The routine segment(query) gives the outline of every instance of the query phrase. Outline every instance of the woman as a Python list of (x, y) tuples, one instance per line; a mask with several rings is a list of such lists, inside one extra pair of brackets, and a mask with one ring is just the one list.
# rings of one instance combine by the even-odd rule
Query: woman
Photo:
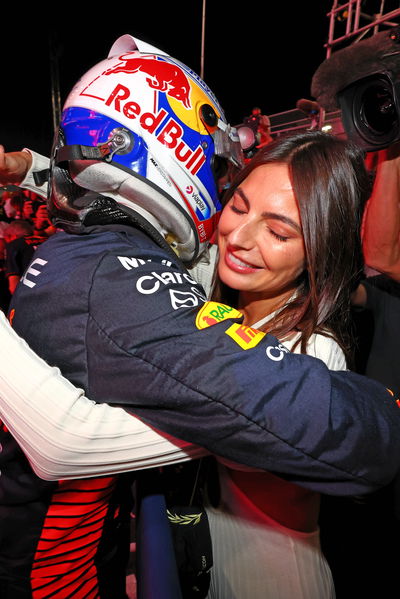
[[(341, 319), (346, 310), (350, 283), (356, 275), (359, 259), (359, 217), (362, 200), (367, 193), (367, 182), (361, 154), (334, 138), (318, 133), (307, 133), (266, 146), (245, 169), (234, 186), (220, 222), (219, 243), (221, 254), (219, 272), (222, 282), (231, 287), (247, 324), (267, 328), (286, 343), (297, 344), (295, 350), (325, 355), (329, 367), (345, 368), (344, 359), (337, 345), (345, 345)], [(253, 506), (260, 507), (261, 521), (256, 523), (252, 542), (256, 542), (267, 518), (267, 530), (279, 530), (281, 540), (304, 550), (298, 559), (297, 566), (304, 574), (297, 586), (287, 590), (287, 582), (293, 581), (293, 562), (289, 563), (286, 545), (274, 557), (288, 564), (282, 577), (265, 576), (266, 561), (259, 562), (257, 571), (269, 584), (269, 597), (327, 597), (331, 590), (329, 574), (318, 548), (318, 535), (316, 524), (318, 513), (318, 497), (271, 475), (260, 473), (231, 472), (221, 469), (223, 496), (231, 481), (242, 494), (240, 510), (248, 497), (251, 501), (251, 519), (254, 513)], [(92, 454), (91, 469), (83, 470), (81, 456), (77, 457), (76, 476), (102, 474), (163, 463), (163, 458), (146, 461), (147, 456), (129, 462), (130, 450), (121, 434), (122, 423), (127, 421), (126, 435), (135, 435), (133, 419), (118, 408), (111, 408), (119, 425), (112, 442), (123, 446), (117, 462), (105, 451), (103, 442), (99, 442), (99, 453)], [(257, 590), (254, 578), (241, 596), (256, 597)], [(216, 574), (224, 566), (215, 545)], [(214, 520), (210, 509), (213, 531), (217, 522), (224, 522), (219, 509)], [(181, 458), (184, 451), (170, 450), (170, 461)], [(220, 597), (234, 597), (234, 589), (218, 591)], [(27, 438), (35, 435), (37, 429), (28, 424)], [(50, 404), (58, 394), (52, 386), (49, 392)], [(17, 437), (23, 447), (28, 449), (22, 433)], [(108, 407), (96, 406), (99, 418)], [(269, 493), (259, 486), (259, 476)], [(257, 240), (257, 246), (248, 246), (250, 240)], [(40, 437), (36, 447), (43, 451)], [(267, 557), (277, 570), (269, 551)], [(302, 586), (310, 581), (311, 590)], [(264, 206), (264, 187), (268, 204)], [(44, 468), (45, 477), (53, 477)], [(156, 434), (147, 429), (146, 435)], [(74, 476), (70, 469), (65, 475)]]
[[(290, 351), (307, 353), (323, 360), (331, 370), (346, 370), (345, 352), (349, 349), (347, 330), (350, 296), (361, 270), (360, 221), (363, 203), (368, 198), (369, 184), (361, 152), (336, 138), (314, 131), (279, 140), (261, 149), (232, 185), (218, 226), (219, 280), (217, 298), (237, 306), (244, 315), (244, 324), (275, 334)], [(218, 507), (208, 507), (214, 558), (209, 598), (293, 598), (321, 599), (335, 596), (329, 569), (320, 551), (318, 530), (319, 496), (272, 474), (246, 471), (240, 467), (230, 467), (219, 462), (221, 498)]]

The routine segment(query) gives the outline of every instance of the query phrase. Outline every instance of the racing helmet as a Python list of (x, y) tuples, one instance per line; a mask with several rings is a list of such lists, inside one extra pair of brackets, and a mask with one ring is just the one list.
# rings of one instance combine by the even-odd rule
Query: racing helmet
[[(237, 131), (227, 123), (221, 107), (210, 89), (191, 69), (162, 51), (129, 35), (124, 35), (114, 43), (107, 59), (94, 66), (77, 82), (65, 102), (51, 160), (49, 210), (54, 224), (77, 233), (84, 225), (96, 223), (96, 218), (107, 212), (117, 215), (123, 213), (150, 224), (166, 240), (185, 263), (193, 263), (206, 247), (215, 228), (221, 207), (218, 194), (218, 177), (222, 175), (221, 166), (229, 162), (239, 169), (242, 165), (242, 152)], [(117, 209), (110, 208), (110, 201)]]

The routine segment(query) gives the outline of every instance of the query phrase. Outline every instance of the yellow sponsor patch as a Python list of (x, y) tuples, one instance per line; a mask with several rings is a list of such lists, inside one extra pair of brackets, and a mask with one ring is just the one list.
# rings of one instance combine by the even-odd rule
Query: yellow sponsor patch
[(243, 316), (241, 312), (227, 305), (216, 302), (210, 301), (205, 303), (197, 315), (196, 322), (196, 327), (199, 329), (203, 329), (223, 321), (230, 318), (239, 318)]
[(230, 336), (239, 346), (246, 350), (255, 347), (262, 339), (265, 335), (265, 333), (244, 325), (234, 323), (225, 333)]

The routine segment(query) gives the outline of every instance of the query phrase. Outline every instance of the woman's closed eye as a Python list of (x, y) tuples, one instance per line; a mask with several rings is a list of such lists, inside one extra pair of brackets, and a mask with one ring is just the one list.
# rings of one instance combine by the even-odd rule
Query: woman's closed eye
[(272, 229), (270, 228), (268, 228), (270, 234), (278, 240), (282, 242), (287, 242), (289, 238), (289, 236), (285, 236), (278, 233)]
[(238, 207), (237, 205), (233, 204), (232, 203), (230, 207), (233, 212), (237, 214), (245, 214), (246, 212), (246, 208), (244, 207)]

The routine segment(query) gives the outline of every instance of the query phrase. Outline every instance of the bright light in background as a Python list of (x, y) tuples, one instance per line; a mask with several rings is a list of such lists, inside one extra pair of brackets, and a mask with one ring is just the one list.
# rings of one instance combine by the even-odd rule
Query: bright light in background
[(332, 126), (330, 125), (325, 125), (320, 129), (324, 132), (331, 132), (332, 130)]

